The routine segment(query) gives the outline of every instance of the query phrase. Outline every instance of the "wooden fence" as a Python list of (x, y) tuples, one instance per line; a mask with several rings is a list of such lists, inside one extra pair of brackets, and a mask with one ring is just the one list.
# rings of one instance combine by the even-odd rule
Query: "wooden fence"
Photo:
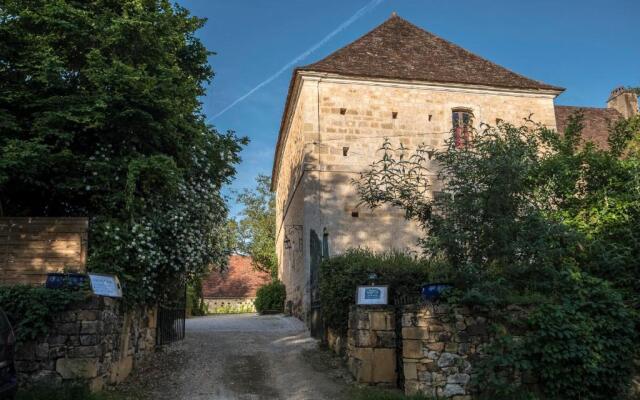
[(47, 273), (54, 272), (85, 272), (86, 265), (88, 233), (88, 218), (48, 218), (40, 217), (38, 218), (0, 218), (0, 284), (41, 284), (45, 282)]

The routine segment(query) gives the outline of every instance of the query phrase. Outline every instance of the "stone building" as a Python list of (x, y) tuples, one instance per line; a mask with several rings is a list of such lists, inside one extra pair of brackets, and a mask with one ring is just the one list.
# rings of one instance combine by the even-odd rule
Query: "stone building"
[[(453, 133), (462, 141), (467, 130), (484, 122), (494, 124), (499, 119), (519, 125), (528, 116), (551, 128), (564, 128), (568, 117), (578, 108), (554, 105), (554, 100), (565, 89), (525, 77), (493, 63), (412, 24), (394, 14), (387, 21), (354, 42), (315, 63), (294, 69), (287, 97), (276, 148), (271, 189), (276, 192), (276, 223), (279, 276), (286, 285), (290, 311), (315, 328), (318, 302), (318, 266), (322, 259), (353, 247), (367, 247), (374, 250), (414, 248), (420, 231), (414, 223), (405, 220), (402, 210), (387, 208), (371, 210), (361, 206), (351, 180), (381, 156), (378, 150), (386, 137), (395, 145), (402, 144), (410, 148), (423, 143), (438, 149)], [(613, 92), (606, 108), (584, 108), (586, 137), (602, 143), (610, 120), (637, 113), (637, 97), (621, 89)]]

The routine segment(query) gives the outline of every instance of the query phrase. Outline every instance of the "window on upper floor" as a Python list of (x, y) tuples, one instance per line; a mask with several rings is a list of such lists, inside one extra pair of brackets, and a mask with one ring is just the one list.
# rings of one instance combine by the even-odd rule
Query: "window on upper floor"
[(452, 109), (452, 121), (454, 140), (455, 148), (463, 148), (470, 144), (473, 127), (473, 115), (470, 109)]

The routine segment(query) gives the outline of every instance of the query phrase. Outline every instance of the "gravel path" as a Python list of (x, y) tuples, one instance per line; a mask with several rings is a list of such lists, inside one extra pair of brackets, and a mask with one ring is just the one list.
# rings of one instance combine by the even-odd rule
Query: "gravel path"
[(167, 348), (165, 352), (154, 355), (151, 360), (136, 371), (119, 390), (133, 398), (143, 398), (163, 400), (187, 399), (192, 400), (273, 400), (277, 399), (296, 400), (340, 400), (346, 397), (348, 375), (339, 362), (327, 352), (319, 350), (316, 341), (309, 336), (304, 326), (299, 320), (278, 315), (270, 316), (258, 316), (254, 314), (241, 314), (195, 318), (187, 321), (186, 339)]

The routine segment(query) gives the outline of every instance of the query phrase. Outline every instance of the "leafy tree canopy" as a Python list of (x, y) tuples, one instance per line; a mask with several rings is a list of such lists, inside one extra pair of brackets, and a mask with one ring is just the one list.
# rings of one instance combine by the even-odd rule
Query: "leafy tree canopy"
[[(527, 304), (530, 314), (522, 323), (526, 329), (512, 334), (504, 328), (487, 350), (491, 356), (482, 361), (480, 384), (487, 390), (488, 398), (537, 398), (531, 393), (516, 397), (524, 388), (513, 385), (506, 371), (536, 374), (540, 381), (544, 399), (590, 399), (623, 398), (629, 386), (633, 357), (640, 351), (637, 345), (638, 307), (640, 303), (640, 229), (640, 116), (618, 121), (610, 127), (608, 148), (599, 148), (581, 137), (583, 116), (579, 113), (572, 116), (565, 131), (559, 133), (529, 121), (520, 127), (502, 123), (475, 133), (466, 147), (449, 140), (444, 150), (394, 148), (388, 139), (381, 149), (383, 156), (355, 182), (363, 202), (374, 208), (386, 203), (404, 209), (408, 218), (416, 219), (425, 228), (422, 244), (426, 256), (449, 262), (442, 274), (457, 287), (449, 300), (489, 305), (495, 312), (514, 302)], [(610, 371), (609, 365), (618, 365), (615, 372)]]
[(125, 282), (128, 296), (142, 301), (155, 299), (169, 283), (181, 284), (204, 271), (210, 264), (223, 263), (228, 251), (218, 238), (227, 210), (218, 190), (234, 176), (239, 150), (246, 139), (236, 137), (233, 132), (221, 133), (206, 123), (199, 100), (214, 74), (206, 58), (211, 54), (194, 34), (206, 21), (191, 15), (186, 9), (163, 0), (99, 0), (88, 2), (67, 0), (49, 1), (6, 0), (0, 9), (0, 209), (4, 216), (90, 216), (91, 240), (89, 264), (93, 269), (117, 273)]
[(270, 176), (260, 175), (256, 179), (256, 187), (252, 189), (246, 189), (238, 195), (238, 202), (244, 206), (239, 221), (235, 224), (239, 233), (238, 250), (251, 256), (253, 260), (253, 264), (256, 269), (270, 273), (275, 277), (277, 273), (277, 259), (275, 247), (276, 236), (275, 227), (275, 195), (270, 190)]

